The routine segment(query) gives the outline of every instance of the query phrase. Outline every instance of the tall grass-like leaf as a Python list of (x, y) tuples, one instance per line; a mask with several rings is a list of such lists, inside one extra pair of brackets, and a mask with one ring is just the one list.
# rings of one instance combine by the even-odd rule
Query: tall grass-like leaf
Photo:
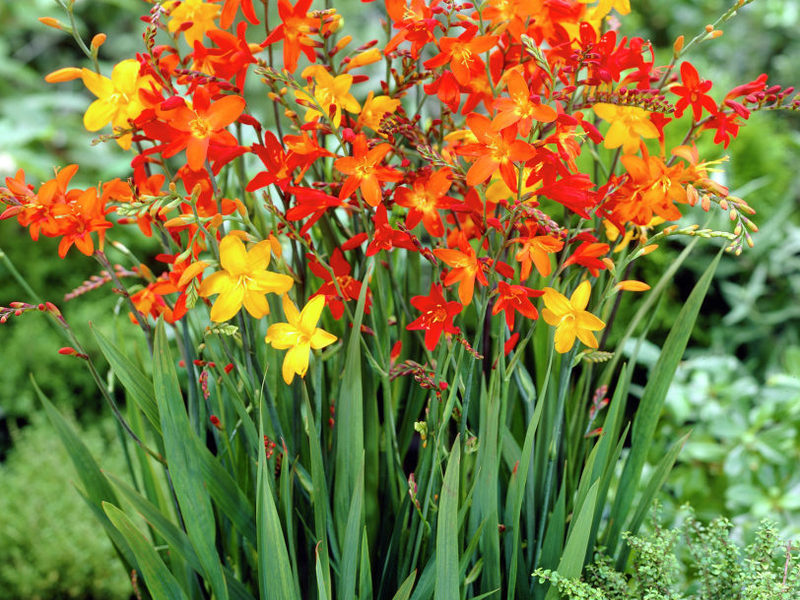
[[(659, 462), (651, 476), (648, 483), (639, 500), (637, 508), (632, 517), (629, 526), (625, 529), (633, 535), (637, 534), (648, 513), (651, 509), (656, 495), (665, 482), (682, 448), (689, 436), (688, 432), (674, 443)], [(622, 570), (627, 560), (629, 548), (626, 544), (620, 551), (617, 561), (617, 569)]]
[(538, 402), (532, 416), (529, 421), (518, 466), (510, 481), (508, 494), (511, 501), (511, 509), (507, 517), (508, 526), (507, 533), (513, 536), (512, 550), (508, 562), (509, 573), (507, 598), (510, 600), (514, 597), (521, 540), (521, 533), (519, 529), (520, 517), (531, 460), (534, 438), (541, 416), (544, 402)]
[(434, 600), (460, 600), (460, 585), (458, 539), (458, 515), (459, 493), (460, 463), (460, 434), (453, 442), (443, 481), (436, 527), (436, 578)]
[(366, 271), (353, 321), (350, 337), (348, 341), (342, 382), (336, 406), (337, 414), (337, 427), (334, 492), (334, 513), (337, 535), (344, 537), (351, 501), (351, 497), (356, 484), (364, 450), (364, 426), (362, 377), (360, 343), (361, 339), (361, 330), (369, 279), (374, 261), (371, 260)]
[(104, 502), (103, 508), (107, 516), (128, 542), (134, 554), (148, 589), (153, 598), (168, 600), (183, 600), (187, 597), (174, 577), (150, 543), (134, 525), (126, 514), (114, 505)]
[(38, 396), (44, 407), (49, 419), (62, 443), (66, 449), (84, 489), (82, 496), (103, 525), (116, 548), (127, 564), (130, 569), (136, 566), (136, 560), (126, 541), (101, 510), (102, 503), (106, 501), (118, 504), (118, 500), (114, 490), (78, 434), (74, 429), (58, 411), (40, 389), (35, 380), (31, 376), (31, 381)]
[(651, 377), (646, 386), (632, 428), (631, 451), (626, 462), (620, 481), (611, 514), (609, 527), (605, 542), (609, 555), (614, 553), (629, 512), (656, 426), (670, 384), (687, 345), (697, 317), (721, 256), (721, 250), (698, 281), (677, 317), (675, 322), (668, 335), (658, 360), (652, 370)]
[(128, 394), (129, 398), (141, 409), (158, 434), (161, 434), (161, 426), (157, 403), (154, 397), (154, 392), (151, 379), (147, 376), (131, 361), (104, 335), (93, 326), (92, 331), (100, 349), (115, 374)]
[[(567, 578), (578, 578), (582, 571), (590, 534), (591, 524), (593, 519), (597, 497), (599, 482), (595, 482), (591, 487), (569, 533), (557, 569), (559, 574)], [(545, 600), (555, 600), (559, 597), (555, 587), (551, 587)]]
[(224, 575), (215, 544), (216, 523), (210, 497), (204, 484), (202, 469), (199, 458), (201, 446), (194, 433), (184, 406), (177, 377), (166, 337), (163, 320), (156, 326), (153, 358), (154, 364), (154, 388), (160, 415), (165, 451), (171, 477), (187, 534), (193, 545), (203, 567), (204, 576), (210, 584), (213, 591), (221, 600), (227, 600), (228, 596)]
[(373, 596), (372, 581), (372, 575), (369, 554), (370, 548), (366, 526), (362, 531), (361, 548), (361, 555), (359, 569), (359, 600), (372, 600)]
[(258, 579), (261, 600), (290, 600), (300, 598), (292, 577), (292, 570), (282, 528), (270, 483), (270, 474), (268, 473), (265, 452), (259, 451), (257, 483), (256, 520), (258, 536)]
[(408, 600), (411, 594), (416, 577), (416, 570), (414, 570), (403, 582), (391, 600)]
[(364, 458), (362, 454), (356, 483), (351, 495), (352, 500), (350, 506), (346, 528), (342, 544), (342, 557), (339, 569), (340, 582), (338, 598), (351, 598), (355, 596), (356, 579), (358, 567), (359, 553), (359, 534), (363, 525), (364, 470)]

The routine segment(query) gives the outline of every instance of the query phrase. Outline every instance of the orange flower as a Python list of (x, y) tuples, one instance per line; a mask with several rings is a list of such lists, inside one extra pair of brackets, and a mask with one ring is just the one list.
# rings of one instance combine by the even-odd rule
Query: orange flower
[(564, 242), (548, 235), (525, 238), (519, 238), (513, 241), (521, 241), (524, 245), (517, 253), (514, 258), (521, 263), (520, 281), (526, 281), (530, 274), (532, 264), (537, 270), (542, 277), (547, 277), (551, 272), (551, 265), (550, 254), (560, 251), (563, 248)]
[(491, 124), (493, 129), (500, 130), (510, 126), (516, 124), (519, 135), (526, 138), (530, 133), (533, 120), (548, 123), (556, 120), (557, 114), (553, 108), (531, 99), (531, 93), (525, 80), (519, 72), (515, 70), (509, 72), (506, 76), (506, 80), (509, 97), (495, 99), (492, 107), (498, 111)]
[(491, 49), (498, 40), (498, 36), (475, 36), (478, 28), (474, 27), (461, 34), (458, 38), (444, 37), (437, 41), (440, 53), (423, 63), (426, 69), (431, 69), (446, 65), (461, 85), (467, 85), (472, 78), (486, 78), (485, 65), (479, 55)]
[(467, 173), (466, 182), (468, 186), (473, 187), (485, 182), (499, 168), (501, 174), (505, 183), (513, 192), (517, 192), (517, 184), (518, 174), (513, 162), (518, 161), (527, 161), (535, 155), (535, 151), (531, 145), (517, 138), (515, 127), (510, 127), (498, 132), (494, 130), (488, 117), (472, 112), (466, 119), (469, 128), (475, 136), (477, 143), (466, 144), (457, 150), (457, 154), (464, 156), (477, 157)]
[(538, 318), (538, 312), (534, 305), (530, 302), (529, 298), (542, 296), (544, 292), (540, 290), (536, 290), (520, 285), (510, 285), (500, 280), (497, 287), (498, 297), (493, 306), (492, 314), (496, 314), (502, 310), (505, 312), (505, 317), (508, 329), (513, 331), (516, 311), (529, 319), (534, 320)]
[(395, 191), (395, 200), (398, 205), (409, 209), (405, 224), (409, 229), (413, 229), (421, 220), (427, 232), (433, 237), (441, 237), (444, 233), (444, 226), (439, 211), (449, 209), (453, 201), (446, 196), (452, 182), (449, 178), (450, 170), (443, 168), (431, 174), (417, 178), (413, 183), (412, 189), (401, 187)]
[(359, 187), (365, 200), (370, 206), (376, 207), (382, 201), (381, 181), (399, 181), (403, 176), (393, 168), (378, 166), (392, 148), (387, 144), (381, 144), (369, 150), (367, 148), (367, 140), (364, 134), (358, 134), (353, 143), (353, 157), (340, 157), (334, 162), (334, 166), (341, 172), (350, 176), (345, 180), (339, 195), (340, 199), (344, 200), (353, 194)]
[(476, 277), (483, 286), (488, 284), (484, 271), (485, 266), (477, 257), (475, 252), (462, 235), (458, 241), (459, 249), (434, 249), (433, 253), (441, 260), (451, 267), (446, 276), (443, 284), (447, 286), (459, 281), (458, 296), (464, 306), (470, 305), (473, 295), (475, 281)]
[(269, 35), (263, 44), (268, 45), (280, 40), (284, 40), (283, 51), (283, 65), (292, 74), (296, 69), (301, 50), (310, 62), (315, 62), (314, 42), (308, 35), (312, 29), (319, 26), (319, 19), (315, 19), (308, 16), (308, 11), (313, 0), (299, 0), (293, 7), (288, 0), (278, 0), (278, 10), (281, 22)]
[[(194, 94), (192, 106), (183, 105), (171, 110), (163, 111), (163, 117), (168, 120), (170, 130), (162, 131), (154, 124), (149, 124), (150, 132), (158, 139), (165, 139), (169, 142), (163, 153), (166, 158), (172, 156), (185, 148), (188, 166), (195, 171), (202, 170), (211, 145), (237, 146), (236, 140), (225, 128), (238, 119), (245, 107), (245, 102), (242, 97), (235, 95), (224, 96), (218, 100), (211, 102), (209, 93), (205, 87), (198, 87)], [(144, 128), (148, 132), (148, 125)]]

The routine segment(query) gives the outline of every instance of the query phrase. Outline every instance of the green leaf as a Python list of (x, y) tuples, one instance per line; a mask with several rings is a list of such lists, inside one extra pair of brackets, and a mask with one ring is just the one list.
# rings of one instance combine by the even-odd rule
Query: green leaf
[(391, 600), (408, 600), (412, 591), (416, 576), (417, 571), (415, 569), (403, 582)]
[(154, 364), (154, 388), (160, 416), (166, 457), (171, 478), (188, 536), (192, 543), (203, 567), (203, 572), (213, 591), (222, 600), (227, 600), (228, 594), (222, 567), (216, 549), (216, 524), (210, 498), (204, 484), (200, 457), (202, 448), (191, 427), (182, 398), (180, 388), (166, 337), (163, 320), (156, 326), (153, 358)]
[(362, 530), (361, 551), (361, 557), (359, 569), (359, 600), (372, 600), (373, 595), (372, 582), (372, 575), (369, 555), (370, 549), (366, 527)]
[(338, 538), (343, 538), (351, 503), (351, 496), (355, 486), (364, 451), (364, 430), (363, 397), (360, 344), (361, 340), (361, 326), (364, 312), (369, 279), (375, 259), (371, 259), (366, 270), (347, 346), (342, 383), (336, 406), (337, 414), (334, 495), (334, 514)]
[(453, 442), (442, 485), (436, 528), (436, 578), (434, 600), (460, 600), (459, 554), (458, 549), (458, 516), (460, 465), (460, 434)]
[(123, 535), (132, 549), (150, 594), (154, 598), (166, 600), (181, 600), (187, 598), (177, 581), (149, 542), (120, 509), (110, 503), (104, 502), (103, 507), (105, 513), (114, 525)]
[(342, 557), (339, 569), (340, 575), (340, 581), (338, 591), (338, 598), (355, 598), (356, 577), (358, 568), (359, 534), (363, 526), (364, 468), (364, 458), (363, 453), (359, 462), (360, 466), (354, 488), (351, 493), (351, 502), (342, 547)]
[[(576, 579), (580, 577), (584, 564), (597, 497), (599, 482), (595, 482), (590, 489), (567, 538), (562, 555), (556, 570), (562, 576), (569, 579)], [(551, 587), (545, 600), (554, 600), (558, 598), (558, 593), (555, 587)]]
[[(282, 529), (270, 483), (270, 474), (268, 473), (265, 452), (259, 451), (258, 467), (256, 513), (258, 560), (258, 575), (260, 598), (266, 600), (289, 600), (299, 597), (293, 581), (291, 566)], [(258, 420), (263, 423), (263, 418)]]
[(103, 501), (118, 503), (117, 497), (110, 483), (103, 473), (79, 435), (57, 410), (40, 389), (33, 377), (30, 378), (37, 394), (45, 409), (47, 416), (68, 453), (78, 476), (85, 490), (79, 492), (95, 514), (99, 521), (105, 528), (116, 548), (129, 568), (136, 568), (136, 561), (132, 551), (125, 540), (107, 518), (101, 509)]
[(651, 372), (633, 423), (631, 441), (631, 450), (622, 473), (611, 515), (610, 524), (605, 542), (609, 555), (614, 553), (629, 512), (664, 401), (678, 365), (682, 358), (699, 312), (722, 254), (720, 251), (696, 284), (682, 309), (668, 335), (658, 360)]
[(529, 421), (519, 463), (509, 484), (508, 493), (511, 500), (511, 509), (507, 519), (509, 527), (506, 534), (513, 536), (512, 552), (508, 562), (509, 573), (508, 600), (514, 599), (516, 584), (519, 552), (522, 535), (519, 529), (520, 517), (531, 460), (535, 435), (541, 416), (544, 402), (538, 402)]
[[(665, 482), (683, 446), (690, 434), (688, 433), (673, 444), (658, 464), (651, 476), (647, 485), (641, 496), (636, 510), (627, 529), (632, 535), (636, 535), (645, 518), (652, 507), (655, 497)], [(626, 544), (621, 550), (617, 562), (617, 570), (623, 569), (627, 561), (629, 548)]]
[(154, 395), (151, 379), (140, 370), (137, 366), (121, 353), (113, 343), (93, 326), (92, 331), (100, 349), (114, 373), (130, 397), (143, 412), (158, 434), (161, 434), (161, 426), (157, 404)]

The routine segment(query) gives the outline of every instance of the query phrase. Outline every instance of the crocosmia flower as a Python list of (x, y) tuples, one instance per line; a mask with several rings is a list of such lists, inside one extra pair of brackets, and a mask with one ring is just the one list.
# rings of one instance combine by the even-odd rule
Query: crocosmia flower
[(337, 340), (336, 336), (316, 326), (318, 322), (325, 304), (325, 296), (314, 296), (300, 312), (287, 295), (283, 295), (283, 308), (288, 322), (276, 323), (269, 327), (265, 339), (266, 343), (278, 349), (288, 349), (282, 368), (282, 375), (286, 385), (291, 384), (295, 375), (303, 377), (307, 371), (309, 363), (309, 356), (311, 349), (321, 349), (331, 344)]
[[(151, 76), (140, 76), (140, 63), (134, 59), (120, 61), (113, 69), (110, 79), (85, 68), (81, 70), (81, 78), (84, 84), (97, 98), (89, 107), (84, 116), (84, 125), (89, 132), (98, 131), (110, 123), (116, 132), (130, 127), (130, 122), (140, 115), (144, 108), (139, 96), (139, 89), (148, 89), (155, 84)], [(123, 149), (130, 148), (132, 135), (126, 134), (116, 139)]]
[(442, 289), (440, 285), (432, 284), (429, 296), (416, 296), (411, 298), (411, 303), (414, 307), (422, 312), (421, 316), (406, 326), (408, 330), (425, 330), (425, 345), (428, 350), (434, 350), (443, 332), (454, 334), (459, 333), (459, 328), (453, 324), (453, 317), (462, 311), (463, 306), (457, 301), (445, 301), (442, 294)]
[(591, 287), (589, 281), (583, 281), (575, 290), (569, 299), (553, 288), (545, 287), (543, 298), (545, 306), (541, 313), (545, 321), (550, 325), (556, 327), (555, 336), (555, 350), (560, 353), (568, 352), (572, 347), (577, 336), (580, 341), (591, 348), (598, 348), (598, 342), (592, 332), (602, 330), (606, 324), (599, 318), (585, 310), (591, 294)]
[(270, 242), (267, 240), (257, 243), (248, 251), (240, 238), (234, 234), (228, 234), (222, 240), (219, 247), (222, 270), (215, 272), (203, 281), (199, 289), (199, 296), (206, 297), (218, 294), (218, 297), (212, 306), (210, 315), (211, 321), (222, 322), (234, 317), (243, 306), (254, 318), (261, 318), (270, 313), (265, 295), (269, 293), (285, 294), (292, 286), (294, 282), (290, 276), (267, 271), (270, 259)]

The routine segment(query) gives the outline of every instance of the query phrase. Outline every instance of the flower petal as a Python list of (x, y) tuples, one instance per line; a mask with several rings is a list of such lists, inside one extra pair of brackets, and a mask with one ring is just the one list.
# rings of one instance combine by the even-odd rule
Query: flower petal
[(220, 243), (219, 252), (220, 250), (220, 261), (223, 268), (233, 277), (237, 277), (248, 272), (247, 265), (247, 252), (241, 239), (235, 235), (228, 234), (224, 237)]
[(245, 288), (239, 284), (221, 293), (213, 305), (210, 314), (211, 320), (215, 322), (222, 322), (231, 319), (241, 309), (245, 293)]

